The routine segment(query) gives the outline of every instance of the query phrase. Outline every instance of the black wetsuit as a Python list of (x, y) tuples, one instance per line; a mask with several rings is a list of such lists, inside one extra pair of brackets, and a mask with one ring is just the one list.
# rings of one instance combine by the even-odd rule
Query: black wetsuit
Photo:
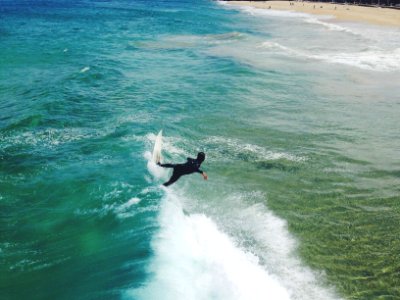
[(187, 162), (183, 164), (158, 164), (162, 167), (167, 168), (173, 168), (173, 173), (169, 181), (163, 184), (164, 186), (168, 186), (177, 181), (181, 176), (186, 175), (197, 172), (198, 173), (203, 174), (203, 171), (199, 169), (202, 162), (201, 162), (196, 159), (191, 158), (187, 158)]

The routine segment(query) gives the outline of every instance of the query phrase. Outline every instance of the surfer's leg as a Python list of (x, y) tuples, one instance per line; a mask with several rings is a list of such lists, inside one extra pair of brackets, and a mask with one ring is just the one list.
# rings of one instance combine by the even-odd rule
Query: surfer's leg
[(175, 164), (161, 164), (160, 162), (159, 166), (166, 168), (173, 168), (177, 165)]
[(172, 184), (178, 180), (181, 176), (182, 175), (176, 172), (174, 172), (169, 180), (170, 181), (168, 181), (163, 184), (164, 186), (168, 186)]

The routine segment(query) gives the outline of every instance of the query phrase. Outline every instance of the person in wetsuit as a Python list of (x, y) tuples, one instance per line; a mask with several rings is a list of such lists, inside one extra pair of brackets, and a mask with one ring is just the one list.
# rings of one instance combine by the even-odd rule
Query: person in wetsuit
[(204, 171), (200, 170), (201, 163), (205, 160), (205, 155), (203, 152), (199, 152), (196, 159), (191, 158), (187, 158), (187, 162), (183, 164), (164, 164), (158, 163), (159, 166), (166, 168), (173, 168), (173, 173), (171, 177), (168, 181), (163, 184), (164, 186), (168, 186), (172, 184), (178, 180), (181, 176), (191, 174), (196, 172), (201, 174), (206, 181), (208, 178), (207, 174)]

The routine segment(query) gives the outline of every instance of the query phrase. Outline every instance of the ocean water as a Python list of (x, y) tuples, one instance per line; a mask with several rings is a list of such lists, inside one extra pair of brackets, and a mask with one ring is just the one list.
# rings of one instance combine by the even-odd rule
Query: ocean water
[[(3, 1), (0, 8), (0, 299), (341, 299), (400, 299), (400, 29), (337, 21), (328, 17), (230, 6), (225, 3), (199, 0), (143, 1), (126, 0), (106, 1)], [(159, 186), (170, 174), (148, 162), (157, 131), (164, 130), (164, 162), (180, 162), (202, 150), (207, 156), (203, 167), (210, 179), (204, 182), (199, 174), (184, 177), (168, 189)]]

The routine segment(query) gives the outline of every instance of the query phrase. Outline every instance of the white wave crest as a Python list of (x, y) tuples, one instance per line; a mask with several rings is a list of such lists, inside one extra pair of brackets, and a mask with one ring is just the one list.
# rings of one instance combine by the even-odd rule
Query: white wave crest
[(305, 19), (305, 22), (311, 24), (320, 25), (324, 27), (329, 30), (343, 32), (349, 33), (355, 35), (360, 35), (350, 29), (336, 24), (325, 22), (324, 22), (320, 19), (312, 17), (309, 17)]
[(286, 56), (288, 55), (297, 57), (324, 61), (328, 63), (340, 64), (355, 67), (366, 70), (383, 72), (398, 71), (400, 70), (400, 47), (393, 50), (386, 50), (375, 47), (370, 47), (357, 52), (340, 52), (318, 53), (306, 52), (303, 50), (299, 50), (288, 47), (272, 41), (267, 41), (261, 44), (261, 47), (265, 49), (276, 53), (277, 54)]
[(87, 66), (83, 68), (80, 70), (80, 73), (84, 73), (90, 70), (90, 67)]
[(258, 203), (247, 207), (243, 207), (243, 201), (231, 199), (230, 200), (237, 204), (238, 209), (232, 211), (230, 227), (240, 228), (243, 235), (250, 236), (256, 241), (258, 251), (254, 250), (262, 260), (265, 268), (275, 275), (286, 289), (290, 291), (291, 299), (301, 300), (316, 299), (326, 300), (333, 299), (339, 299), (332, 288), (320, 286), (326, 276), (322, 273), (313, 271), (302, 263), (296, 255), (297, 241), (290, 235), (285, 221), (277, 217), (262, 204)]
[(141, 199), (137, 197), (134, 197), (130, 199), (125, 203), (119, 206), (116, 210), (118, 212), (123, 212), (127, 210), (132, 206), (138, 204), (141, 200)]
[(257, 257), (237, 247), (232, 239), (218, 229), (215, 223), (209, 218), (202, 214), (185, 215), (179, 201), (173, 192), (168, 192), (163, 204), (159, 218), (161, 230), (154, 240), (153, 245), (156, 256), (151, 266), (151, 271), (155, 274), (149, 284), (143, 288), (126, 292), (126, 297), (145, 299), (252, 299), (289, 299), (289, 293), (278, 281), (274, 276), (270, 274), (260, 265)]
[[(147, 271), (152, 274), (149, 280), (144, 286), (126, 291), (122, 297), (129, 299), (191, 299), (195, 300), (218, 299), (244, 300), (251, 299), (285, 299), (304, 300), (309, 299), (324, 300), (337, 299), (333, 290), (320, 286), (323, 275), (312, 271), (301, 263), (296, 255), (297, 243), (288, 231), (286, 222), (273, 214), (262, 203), (265, 199), (264, 193), (258, 191), (248, 192), (235, 192), (230, 188), (219, 193), (220, 199), (206, 199), (190, 189), (173, 186), (169, 188), (163, 188), (164, 196), (159, 207), (160, 213), (158, 218), (160, 230), (153, 238), (152, 245), (154, 257)], [(259, 146), (241, 143), (236, 140), (219, 137), (211, 137), (209, 141), (230, 147), (259, 153), (263, 151)], [(128, 209), (132, 204), (128, 201)]]
[(313, 58), (326, 61), (332, 63), (344, 64), (345, 65), (352, 66), (367, 70), (385, 72), (396, 71), (400, 71), (400, 48), (391, 51), (387, 50), (382, 50), (368, 49), (367, 51), (348, 53), (337, 53), (323, 54), (313, 55), (309, 57)]
[[(330, 300), (339, 299), (332, 288), (320, 286), (325, 275), (316, 272), (303, 265), (296, 255), (297, 243), (288, 231), (286, 222), (277, 217), (262, 204), (258, 203), (248, 206), (242, 197), (261, 198), (263, 193), (233, 194), (222, 199), (223, 206), (229, 201), (231, 209), (221, 208), (214, 211), (221, 227), (211, 217), (201, 213), (186, 213), (182, 203), (196, 201), (189, 197), (180, 195), (182, 191), (171, 189), (165, 189), (166, 193), (162, 203), (159, 217), (160, 231), (154, 238), (152, 244), (155, 257), (148, 270), (153, 275), (144, 287), (127, 291), (124, 295), (126, 299), (240, 299), (257, 299)], [(246, 239), (253, 240), (252, 245), (245, 246), (240, 239), (244, 236)], [(224, 230), (231, 232), (239, 231), (244, 235), (234, 235), (240, 238), (235, 239)]]
[(229, 151), (233, 155), (250, 153), (254, 156), (256, 161), (259, 160), (267, 160), (286, 159), (292, 161), (303, 161), (306, 159), (303, 157), (296, 156), (286, 152), (280, 152), (272, 151), (258, 145), (243, 142), (237, 139), (232, 138), (228, 138), (217, 136), (212, 136), (206, 139), (205, 143), (210, 144), (215, 144), (224, 149)]

